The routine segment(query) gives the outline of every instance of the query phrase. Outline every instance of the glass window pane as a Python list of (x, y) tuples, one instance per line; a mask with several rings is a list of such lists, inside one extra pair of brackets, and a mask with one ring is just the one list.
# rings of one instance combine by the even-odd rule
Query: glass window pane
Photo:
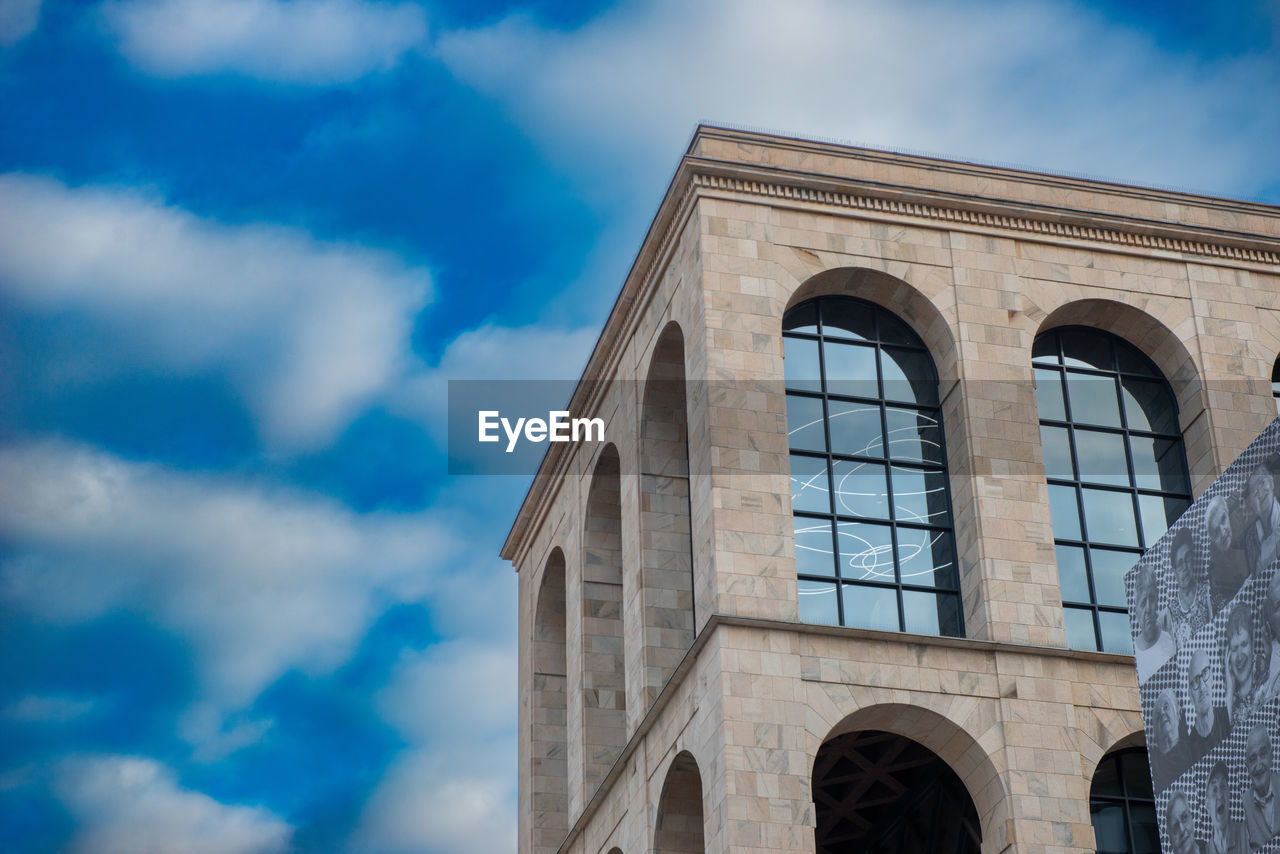
[(1124, 436), (1118, 433), (1107, 433), (1078, 428), (1074, 432), (1078, 462), (1080, 469), (1080, 480), (1084, 482), (1101, 483), (1119, 486), (1130, 486)]
[(1125, 828), (1124, 805), (1102, 802), (1091, 803), (1091, 818), (1095, 833), (1098, 854), (1131, 854)]
[(897, 520), (937, 525), (950, 525), (950, 520), (947, 503), (947, 485), (945, 472), (935, 470), (908, 469), (894, 465), (892, 473), (894, 516)]
[(1127, 423), (1130, 429), (1175, 435), (1179, 433), (1176, 403), (1166, 383), (1161, 379), (1148, 380), (1122, 376), (1121, 385)]
[(1188, 480), (1182, 443), (1176, 440), (1131, 436), (1130, 441), (1137, 488), (1176, 492), (1185, 492)]
[(1138, 532), (1131, 493), (1085, 488), (1082, 490), (1086, 529), (1091, 542), (1138, 547)]
[(1129, 618), (1127, 613), (1120, 613), (1100, 611), (1099, 617), (1102, 639), (1102, 650), (1108, 652), (1131, 655), (1133, 654), (1132, 638), (1130, 633)]
[(837, 514), (883, 519), (889, 519), (888, 494), (884, 464), (833, 460), (832, 469)]
[(784, 375), (786, 387), (796, 389), (811, 391), (821, 391), (821, 373), (818, 342), (808, 340), (787, 338), (785, 342)]
[(1073, 479), (1074, 475), (1069, 438), (1069, 432), (1067, 428), (1047, 426), (1042, 425), (1040, 429), (1045, 466), (1046, 476), (1053, 479)]
[(1134, 840), (1134, 854), (1161, 854), (1155, 806), (1151, 804), (1131, 803), (1129, 817)]
[(791, 471), (790, 475), (793, 511), (814, 512), (827, 514), (831, 513), (826, 459), (792, 454), (790, 458)]
[(877, 310), (879, 339), (884, 343), (908, 345), (923, 349), (923, 342), (907, 324), (892, 314), (887, 312)]
[(833, 577), (835, 572), (835, 561), (832, 549), (832, 529), (830, 520), (794, 517), (794, 524), (797, 574)]
[(897, 531), (899, 555), (899, 572), (902, 583), (955, 589), (957, 585), (954, 551), (951, 534), (943, 531), (930, 531), (899, 527)]
[(906, 402), (926, 406), (936, 406), (938, 401), (938, 385), (931, 358), (926, 352), (889, 347), (881, 349), (881, 363), (885, 400)]
[(918, 591), (903, 591), (904, 631), (922, 634), (954, 636), (959, 634), (958, 598), (955, 594), (947, 593), (938, 594)]
[(875, 348), (871, 346), (827, 341), (823, 343), (826, 384), (828, 393), (869, 398), (879, 398), (876, 364)]
[(1064, 618), (1069, 648), (1081, 650), (1097, 650), (1096, 635), (1091, 611), (1087, 610), (1068, 607), (1064, 607)]
[(1075, 487), (1052, 485), (1048, 486), (1053, 533), (1055, 538), (1077, 540), (1081, 539), (1080, 519)]
[(1120, 757), (1125, 790), (1129, 798), (1150, 799), (1154, 797), (1148, 758), (1143, 751), (1124, 752)]
[(1143, 495), (1138, 496), (1142, 520), (1143, 544), (1147, 547), (1153, 545), (1182, 514), (1189, 505), (1188, 499)]
[(837, 600), (837, 585), (836, 581), (822, 582), (800, 579), (798, 583), (799, 617), (802, 622), (816, 624), (839, 625), (839, 618)]
[(863, 628), (896, 631), (900, 629), (897, 607), (897, 598), (893, 589), (879, 588), (861, 585), (845, 584), (842, 591), (846, 625)]
[(787, 311), (784, 317), (783, 330), (817, 334), (817, 319), (818, 315), (816, 302), (808, 302)]
[(883, 457), (881, 411), (879, 405), (828, 400), (829, 421), (832, 453), (879, 457)]
[(1114, 339), (1118, 369), (1123, 372), (1140, 374), (1162, 378), (1162, 374), (1151, 361), (1137, 348), (1122, 339)]
[(839, 522), (837, 528), (841, 577), (846, 579), (894, 583), (895, 575), (890, 527), (869, 523)]
[(886, 408), (886, 419), (891, 457), (898, 460), (930, 463), (940, 465), (945, 463), (942, 453), (942, 436), (936, 416), (928, 413), (890, 408)]
[(1058, 344), (1057, 332), (1050, 332), (1041, 335), (1036, 338), (1033, 344), (1032, 359), (1033, 363), (1059, 363)]
[(1090, 552), (1094, 583), (1094, 588), (1097, 604), (1126, 607), (1124, 576), (1142, 556), (1137, 553), (1094, 548)]
[(875, 311), (865, 303), (855, 300), (835, 298), (821, 300), (822, 308), (823, 332), (826, 336), (868, 341), (875, 341), (874, 321)]
[(1035, 393), (1039, 418), (1053, 420), (1065, 420), (1066, 416), (1064, 404), (1062, 375), (1059, 371), (1037, 368), (1035, 372)]
[(788, 395), (786, 399), (789, 447), (794, 450), (826, 451), (826, 444), (822, 400), (818, 398), (811, 398)]
[(1066, 601), (1088, 604), (1092, 601), (1088, 581), (1083, 547), (1060, 545), (1055, 547), (1062, 597)]
[(1090, 791), (1091, 798), (1102, 797), (1122, 797), (1124, 793), (1121, 787), (1118, 758), (1114, 755), (1108, 755), (1101, 760), (1096, 768)]
[(1112, 346), (1112, 336), (1095, 330), (1082, 327), (1071, 327), (1058, 330), (1065, 364), (1069, 366), (1082, 367), (1110, 371), (1114, 370)]
[(1066, 381), (1071, 418), (1074, 423), (1114, 427), (1121, 427), (1115, 377), (1101, 377), (1067, 372)]

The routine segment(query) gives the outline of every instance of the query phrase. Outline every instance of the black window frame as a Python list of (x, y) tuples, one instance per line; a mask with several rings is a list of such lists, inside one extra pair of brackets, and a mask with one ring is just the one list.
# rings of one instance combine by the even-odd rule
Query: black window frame
[[(1034, 342), (1032, 360), (1033, 371), (1056, 371), (1060, 389), (1067, 392), (1069, 376), (1111, 379), (1115, 389), (1119, 427), (1074, 420), (1070, 393), (1061, 394), (1064, 418), (1046, 418), (1040, 410), (1040, 400), (1037, 396), (1037, 417), (1043, 438), (1045, 427), (1066, 430), (1073, 477), (1067, 478), (1050, 471), (1046, 458), (1046, 482), (1051, 491), (1055, 486), (1073, 489), (1079, 537), (1063, 536), (1065, 519), (1053, 519), (1055, 553), (1063, 546), (1081, 550), (1090, 601), (1063, 598), (1064, 622), (1068, 620), (1068, 611), (1088, 611), (1093, 629), (1093, 646), (1074, 645), (1070, 625), (1066, 625), (1069, 648), (1133, 654), (1127, 607), (1100, 602), (1094, 563), (1094, 550), (1131, 555), (1135, 564), (1159, 536), (1148, 542), (1140, 498), (1160, 498), (1166, 514), (1164, 531), (1177, 519), (1168, 517), (1170, 502), (1181, 502), (1183, 513), (1193, 500), (1177, 403), (1170, 384), (1156, 365), (1137, 347), (1116, 334), (1088, 326), (1062, 326), (1039, 334)], [(1091, 538), (1086, 517), (1085, 489), (1129, 496), (1133, 514), (1136, 543), (1131, 545)], [(1083, 477), (1077, 438), (1079, 431), (1122, 437), (1128, 485), (1111, 484)], [(1134, 461), (1134, 439), (1172, 442), (1181, 466), (1183, 490), (1139, 486)], [(1159, 380), (1172, 409), (1166, 414), (1174, 429), (1166, 431), (1130, 427), (1124, 393), (1124, 379), (1148, 383)], [(1110, 368), (1085, 367), (1068, 363), (1068, 355), (1064, 352), (1063, 333), (1108, 338), (1110, 349)], [(1122, 646), (1109, 648), (1104, 643), (1102, 614), (1124, 615), (1123, 630), (1116, 635)], [(1064, 567), (1059, 563), (1060, 583)]]
[[(821, 402), (825, 451), (789, 447), (789, 456), (824, 461), (828, 484), (835, 485), (835, 463), (870, 464), (884, 467), (887, 510), (885, 518), (837, 512), (835, 489), (828, 489), (829, 512), (793, 509), (793, 518), (829, 522), (832, 530), (832, 575), (797, 572), (797, 586), (810, 582), (836, 585), (837, 625), (866, 628), (846, 619), (845, 596), (848, 589), (864, 587), (892, 591), (897, 603), (897, 631), (907, 631), (905, 593), (926, 593), (935, 596), (935, 608), (944, 599), (951, 601), (955, 626), (946, 626), (939, 612), (939, 636), (965, 637), (963, 603), (938, 377), (932, 355), (918, 335), (902, 319), (876, 304), (855, 297), (833, 295), (811, 298), (789, 309), (783, 320), (784, 349), (788, 341), (816, 341), (819, 358), (820, 391), (785, 386), (787, 399), (803, 398)], [(848, 522), (887, 528), (893, 555), (893, 582), (849, 578), (841, 571), (840, 525)], [(895, 469), (924, 472), (941, 478), (946, 524), (930, 519), (929, 523), (901, 519), (894, 497), (893, 475)], [(826, 342), (863, 347), (874, 351), (877, 397), (832, 391), (827, 381)], [(881, 455), (845, 452), (832, 446), (831, 402), (879, 407)], [(900, 531), (923, 532), (932, 546), (941, 535), (949, 545), (950, 584), (917, 584), (903, 581)], [(922, 355), (931, 375), (925, 378), (908, 378), (914, 390), (921, 379), (933, 389), (934, 402), (924, 404), (887, 397), (883, 365), (887, 346), (890, 354), (901, 351)], [(917, 420), (931, 421), (937, 436), (937, 461), (915, 460), (893, 456), (889, 410), (913, 412)], [(871, 312), (873, 333), (869, 339), (856, 340), (845, 334), (827, 335), (825, 319), (828, 307), (855, 308)], [(789, 326), (807, 310), (812, 310), (816, 332), (800, 331)], [(886, 336), (884, 326), (891, 325), (892, 331)], [(789, 425), (789, 436), (797, 429)]]
[[(1092, 825), (1096, 806), (1119, 806), (1122, 810), (1128, 847), (1126, 854), (1131, 854), (1140, 850), (1136, 833), (1133, 806), (1149, 807), (1152, 822), (1151, 827), (1155, 828), (1155, 841), (1159, 839), (1158, 824), (1156, 820), (1156, 803), (1150, 775), (1149, 757), (1146, 749), (1141, 746), (1112, 751), (1100, 760), (1091, 783), (1089, 796), (1090, 816)], [(1096, 791), (1099, 774), (1108, 763), (1114, 765), (1114, 773), (1119, 789), (1119, 794), (1101, 794)], [(1147, 770), (1145, 781), (1137, 776), (1136, 762), (1126, 761), (1127, 758), (1140, 759), (1142, 764)], [(1096, 838), (1098, 825), (1094, 825)]]

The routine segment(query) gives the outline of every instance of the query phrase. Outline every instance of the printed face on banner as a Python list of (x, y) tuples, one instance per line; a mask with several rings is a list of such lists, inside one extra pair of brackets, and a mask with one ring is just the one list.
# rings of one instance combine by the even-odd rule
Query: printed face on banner
[(1280, 474), (1280, 422), (1278, 418), (1185, 513), (1126, 576), (1126, 588), (1162, 847), (1175, 852), (1280, 850), (1280, 769), (1273, 750), (1280, 741), (1280, 511), (1276, 479)]

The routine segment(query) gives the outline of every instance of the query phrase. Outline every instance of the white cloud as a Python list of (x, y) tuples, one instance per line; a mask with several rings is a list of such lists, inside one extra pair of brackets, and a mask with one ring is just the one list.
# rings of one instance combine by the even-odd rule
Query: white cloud
[[(354, 514), (335, 503), (291, 492), (128, 462), (83, 447), (46, 443), (16, 446), (0, 452), (0, 534), (9, 544), (10, 556), (0, 567), (0, 599), (56, 621), (77, 621), (121, 607), (141, 612), (194, 646), (202, 688), (199, 699), (223, 712), (239, 708), (290, 667), (309, 673), (325, 673), (348, 658), (372, 621), (393, 601), (420, 601), (459, 549), (455, 538), (426, 515)], [(183, 728), (228, 749), (252, 735), (253, 728), (221, 730), (218, 717), (195, 708)]]
[(0, 0), (0, 46), (9, 47), (20, 41), (32, 33), (38, 24), (42, 2), (38, 0)]
[(442, 34), (436, 52), (458, 77), (499, 98), (535, 135), (615, 196), (619, 179), (641, 191), (661, 183), (699, 119), (771, 128), (802, 136), (822, 136), (1151, 182), (1242, 193), (1259, 186), (1258, 170), (1277, 175), (1272, 153), (1280, 122), (1272, 95), (1280, 86), (1275, 64), (1256, 57), (1207, 62), (1164, 53), (1144, 34), (1117, 28), (1090, 11), (1061, 2), (950, 4), (931, 2), (843, 2), (839, 0), (722, 0), (693, 4), (672, 0), (640, 0), (623, 4), (571, 32), (556, 31), (517, 15), (483, 28)]
[(514, 764), (516, 711), (515, 658), (508, 646), (477, 640), (461, 640), (438, 644), (421, 653), (405, 653), (388, 687), (379, 695), (379, 706), (385, 718), (413, 745), (390, 769), (369, 800), (350, 846), (357, 851), (475, 854), (516, 850)]
[(70, 188), (48, 178), (11, 174), (0, 176), (0, 208), (7, 212), (0, 227), (0, 285), (35, 310), (81, 310), (105, 321), (149, 359), (174, 372), (225, 371), (245, 391), (267, 440), (281, 448), (313, 448), (332, 436), (353, 414), (402, 376), (413, 318), (426, 302), (430, 277), (425, 270), (409, 267), (393, 254), (355, 245), (320, 241), (297, 229), (261, 224), (231, 226), (204, 219), (137, 193), (112, 188)]
[(3, 710), (3, 715), (13, 721), (21, 723), (51, 724), (61, 724), (76, 721), (95, 710), (99, 705), (99, 701), (93, 699), (63, 695), (45, 695), (31, 694), (22, 697), (12, 703)]
[(78, 828), (69, 851), (97, 854), (162, 854), (179, 851), (189, 854), (266, 854), (288, 850), (291, 827), (265, 809), (222, 804), (201, 793), (180, 788), (170, 770), (149, 759), (125, 756), (88, 756), (64, 760), (55, 782), (55, 790), (76, 820)]
[(270, 81), (299, 84), (335, 84), (394, 67), (407, 52), (422, 44), (428, 31), (423, 9), (410, 3), (362, 2), (358, 0), (114, 0), (101, 7), (109, 27), (119, 37), (119, 49), (130, 61), (149, 73), (169, 77), (229, 72)]
[[(449, 343), (436, 365), (411, 374), (394, 396), (400, 409), (420, 419), (438, 435), (444, 435), (449, 380), (565, 381), (564, 400), (557, 400), (556, 405), (567, 402), (568, 393), (581, 375), (598, 335), (598, 329), (585, 327), (573, 329), (534, 325), (522, 327), (509, 327), (485, 324), (460, 334)], [(552, 391), (554, 395), (562, 390), (558, 385)]]

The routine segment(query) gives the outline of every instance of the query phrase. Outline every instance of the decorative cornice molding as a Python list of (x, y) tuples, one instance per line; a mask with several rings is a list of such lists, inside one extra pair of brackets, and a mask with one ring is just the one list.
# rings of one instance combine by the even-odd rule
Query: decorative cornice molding
[(1267, 250), (1224, 243), (1185, 239), (1113, 228), (1080, 225), (1056, 220), (998, 214), (975, 210), (823, 189), (774, 181), (753, 180), (695, 171), (692, 175), (692, 184), (700, 188), (795, 201), (1015, 231), (1241, 261), (1280, 266), (1280, 250)]

